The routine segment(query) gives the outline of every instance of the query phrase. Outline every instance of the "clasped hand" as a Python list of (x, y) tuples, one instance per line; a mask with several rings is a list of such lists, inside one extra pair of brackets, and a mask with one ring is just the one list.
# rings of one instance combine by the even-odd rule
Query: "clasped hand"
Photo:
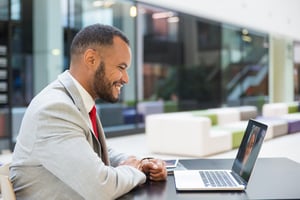
[(139, 160), (135, 158), (137, 157), (132, 156), (127, 159), (128, 160), (123, 161), (120, 165), (129, 165), (134, 167), (138, 169), (144, 173), (150, 180), (157, 181), (162, 181), (166, 180), (167, 176), (167, 174), (166, 165), (164, 161), (160, 159), (150, 158), (146, 158)]

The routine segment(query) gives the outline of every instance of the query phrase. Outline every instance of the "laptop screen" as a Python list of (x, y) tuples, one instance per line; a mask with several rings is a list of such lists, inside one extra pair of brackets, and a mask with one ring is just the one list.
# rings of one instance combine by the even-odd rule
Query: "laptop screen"
[(266, 125), (250, 119), (247, 127), (245, 133), (238, 151), (237, 156), (233, 164), (232, 171), (233, 171), (241, 176), (244, 180), (244, 181), (248, 182), (250, 176), (253, 169), (263, 142), (266, 133), (267, 127)]

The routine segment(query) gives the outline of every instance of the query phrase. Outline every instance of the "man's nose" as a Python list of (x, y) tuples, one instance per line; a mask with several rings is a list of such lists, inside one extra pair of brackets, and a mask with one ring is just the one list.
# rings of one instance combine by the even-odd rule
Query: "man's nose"
[(127, 71), (124, 71), (122, 74), (122, 80), (126, 85), (129, 81), (129, 76)]

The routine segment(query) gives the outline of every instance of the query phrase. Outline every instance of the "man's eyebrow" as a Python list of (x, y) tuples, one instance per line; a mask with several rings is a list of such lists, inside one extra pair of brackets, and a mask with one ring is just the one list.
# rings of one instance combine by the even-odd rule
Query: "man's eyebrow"
[(128, 68), (128, 65), (125, 63), (122, 63), (118, 64), (118, 66), (122, 66), (126, 68)]

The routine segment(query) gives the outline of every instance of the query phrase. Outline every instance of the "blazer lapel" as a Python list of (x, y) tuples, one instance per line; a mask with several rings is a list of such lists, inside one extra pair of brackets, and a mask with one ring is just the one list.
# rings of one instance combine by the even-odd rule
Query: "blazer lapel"
[(69, 76), (71, 76), (68, 71), (66, 71), (60, 75), (58, 79), (60, 82), (64, 87), (67, 91), (70, 97), (71, 98), (78, 109), (84, 116), (85, 119), (87, 123), (89, 122), (88, 113), (84, 107), (83, 101), (78, 90), (75, 85), (71, 77)]
[[(90, 135), (89, 137), (94, 141), (89, 141), (89, 142), (93, 147), (94, 151), (100, 156), (103, 162), (107, 165), (109, 165), (108, 151), (107, 148), (104, 132), (102, 126), (97, 113), (97, 121), (99, 137), (99, 140), (95, 137), (93, 129), (89, 121), (89, 116), (88, 112), (84, 107), (83, 101), (78, 90), (75, 85), (68, 71), (66, 71), (60, 75), (58, 79), (68, 92), (69, 95), (78, 109), (82, 114), (83, 115), (87, 125), (89, 127), (90, 131)], [(94, 147), (97, 146), (96, 148)]]
[(99, 117), (97, 113), (97, 125), (99, 137), (98, 135), (99, 138), (98, 138), (101, 145), (99, 145), (103, 148), (101, 148), (102, 152), (101, 153), (102, 160), (106, 165), (110, 165), (110, 163), (108, 155), (108, 151), (106, 143), (106, 140), (103, 128), (100, 119), (99, 121)]

